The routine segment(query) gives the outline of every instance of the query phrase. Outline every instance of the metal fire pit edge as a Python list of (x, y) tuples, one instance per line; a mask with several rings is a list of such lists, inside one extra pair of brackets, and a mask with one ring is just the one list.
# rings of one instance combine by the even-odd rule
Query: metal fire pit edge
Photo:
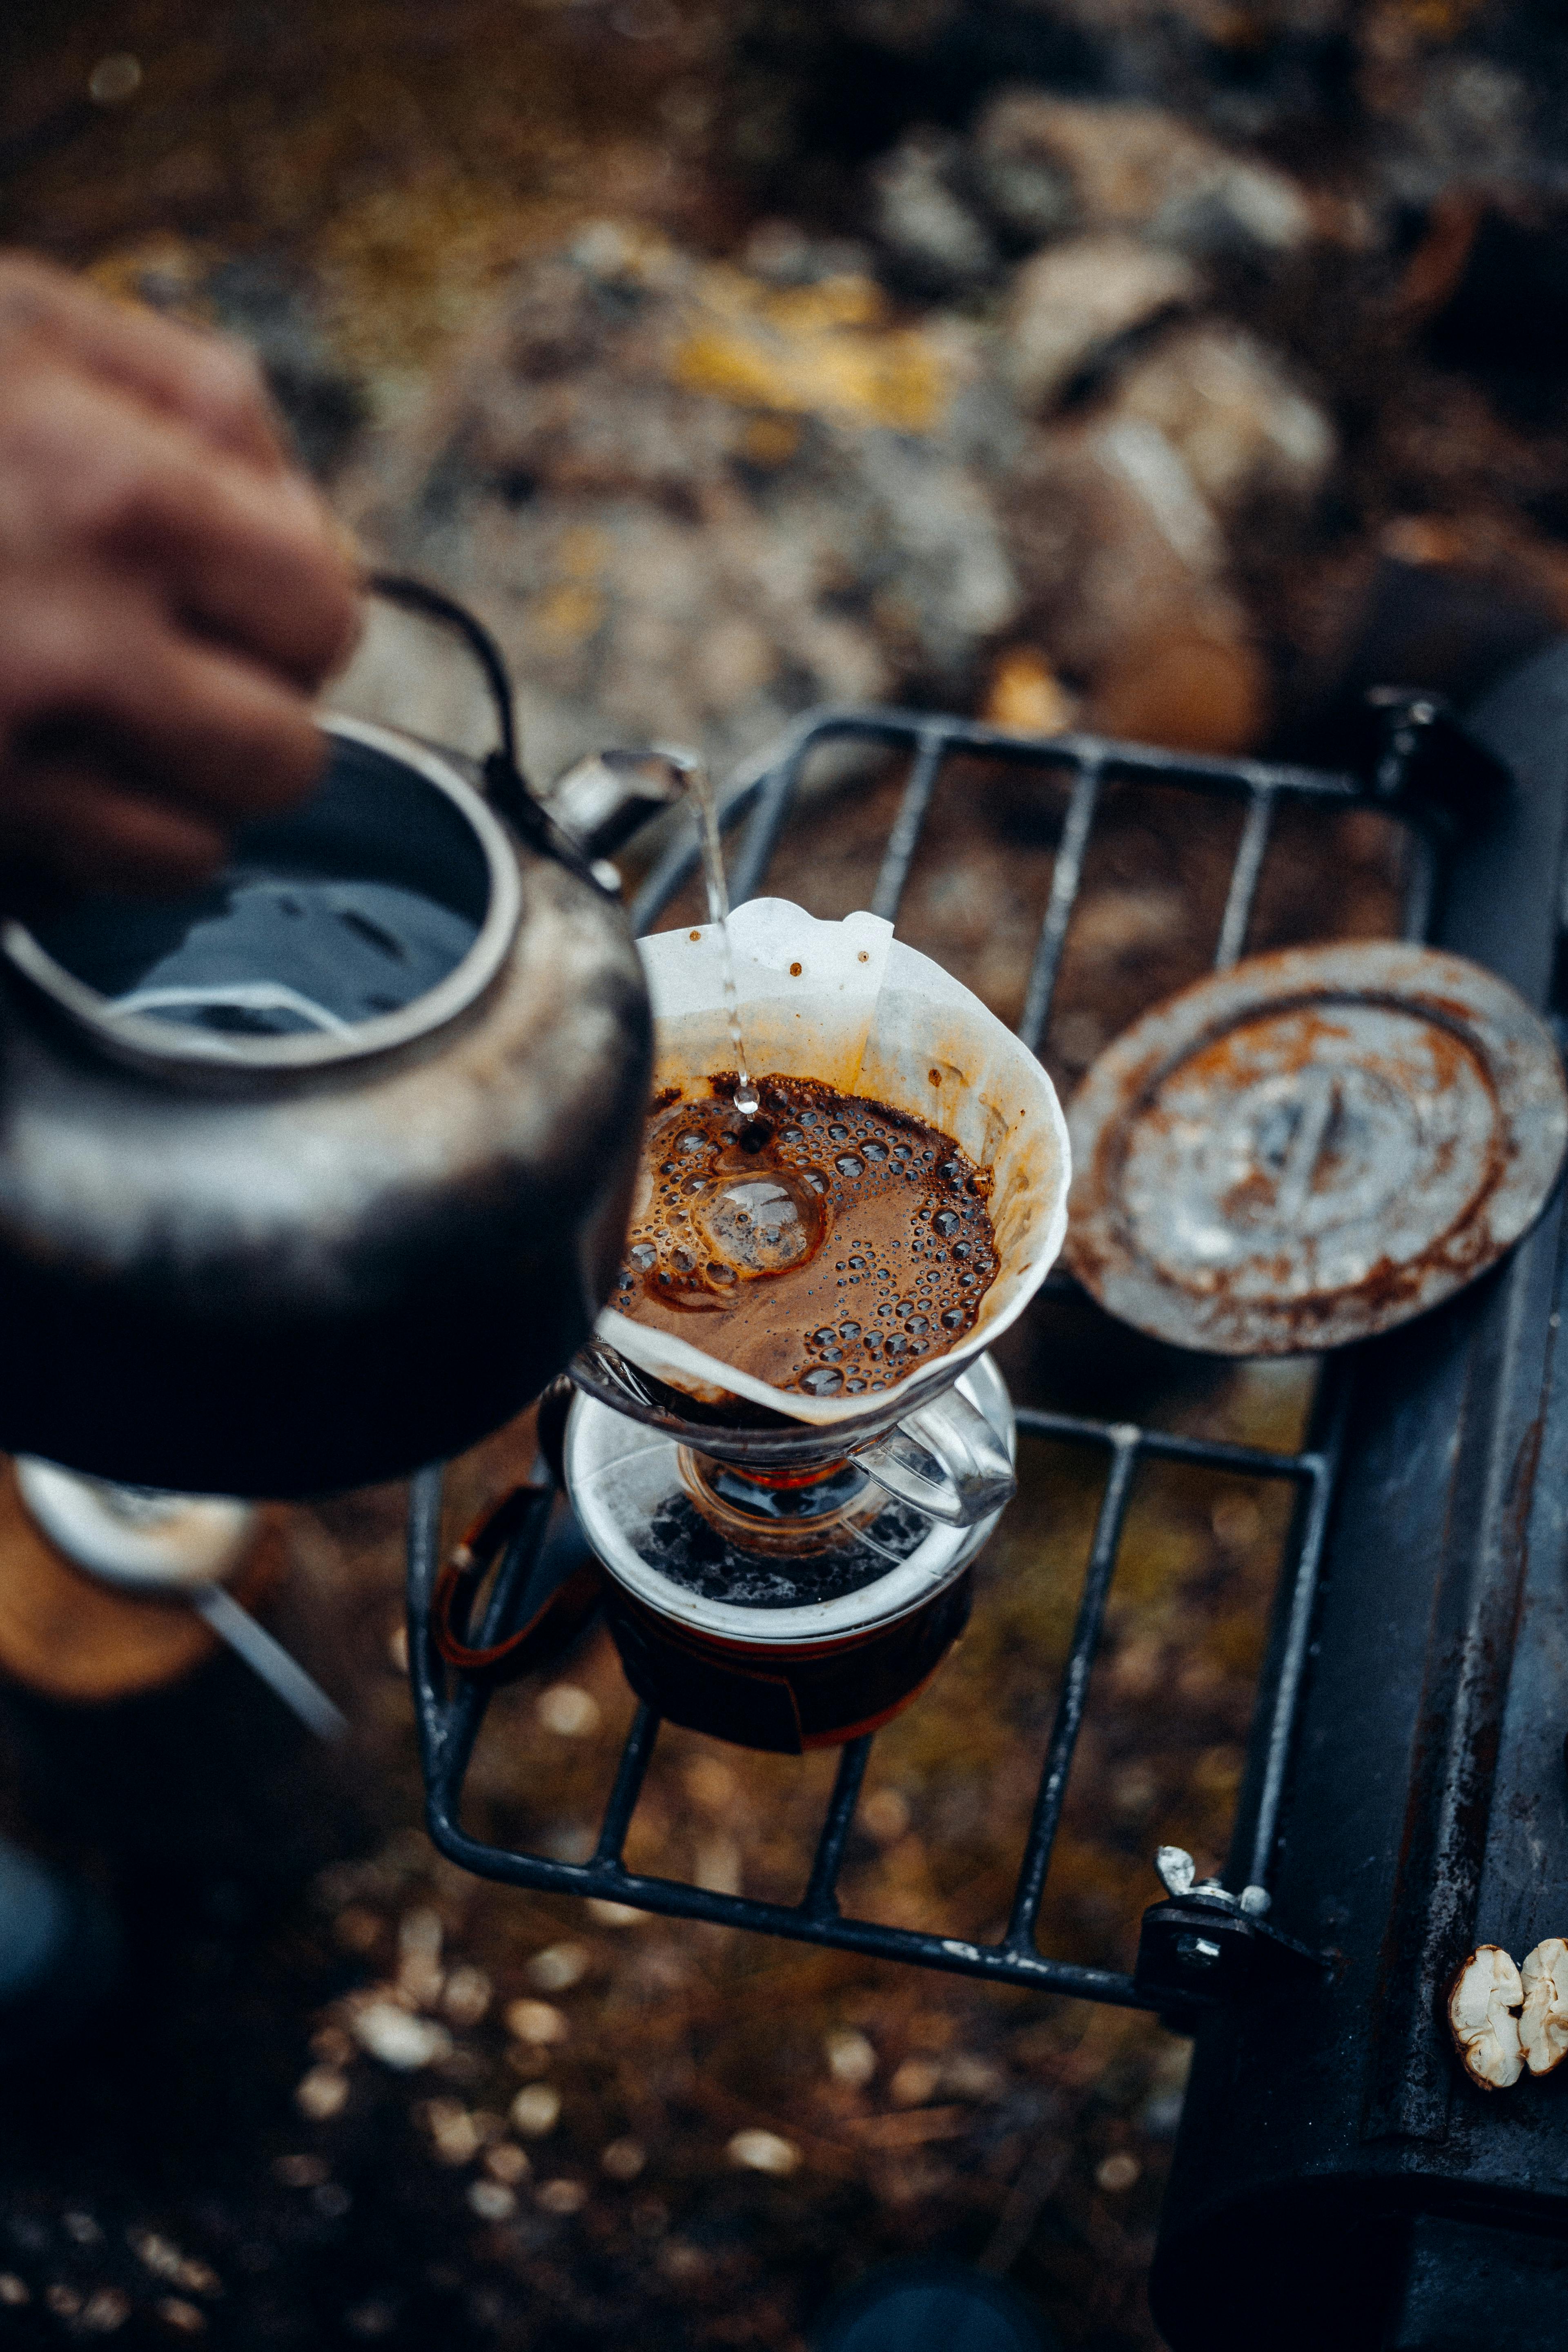
[[(1284, 2352), (1331, 2343), (1338, 2352), (1545, 2352), (1568, 2341), (1568, 2069), (1490, 2095), (1472, 2085), (1455, 2060), (1443, 2012), (1454, 1969), (1476, 1943), (1494, 1940), (1521, 1958), (1542, 1937), (1568, 1933), (1568, 1365), (1556, 1341), (1568, 1295), (1562, 1192), (1505, 1265), (1444, 1307), (1360, 1349), (1352, 1371), (1342, 1473), (1332, 1509), (1304, 1700), (1274, 1857), (1275, 1904), (1297, 1933), (1330, 1953), (1331, 1972), (1286, 1977), (1243, 2005), (1204, 2016), (1151, 2279), (1152, 2309), (1173, 2352)], [(1568, 811), (1568, 642), (1513, 672), (1468, 714), (1469, 732), (1512, 768), (1518, 787), (1499, 821), (1454, 856), (1430, 938), (1499, 971), (1541, 1009), (1552, 1003)], [(1249, 1802), (1244, 1795), (1237, 1853), (1247, 1849)]]

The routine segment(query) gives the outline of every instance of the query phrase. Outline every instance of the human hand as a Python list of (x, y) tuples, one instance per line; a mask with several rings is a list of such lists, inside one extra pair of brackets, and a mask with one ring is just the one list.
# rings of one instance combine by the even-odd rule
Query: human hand
[(349, 649), (357, 625), (353, 577), (323, 502), (283, 451), (259, 372), (241, 345), (112, 302), (64, 273), (24, 255), (0, 253), (0, 898), (11, 903), (61, 887), (170, 893), (198, 885), (221, 864), (233, 826), (300, 800), (317, 778), (324, 750), (309, 696)]

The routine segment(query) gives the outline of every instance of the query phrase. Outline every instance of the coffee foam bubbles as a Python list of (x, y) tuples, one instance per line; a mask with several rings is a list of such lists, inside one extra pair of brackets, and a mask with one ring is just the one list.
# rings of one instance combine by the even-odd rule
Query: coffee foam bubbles
[[(994, 1180), (986, 1205), (994, 1227), (998, 1267), (973, 1321), (942, 1363), (920, 1358), (888, 1386), (886, 1405), (895, 1411), (906, 1391), (916, 1403), (936, 1380), (974, 1356), (1020, 1314), (1055, 1261), (1065, 1228), (1069, 1158), (1065, 1124), (1050, 1081), (1036, 1058), (976, 998), (931, 961), (893, 940), (890, 925), (867, 913), (822, 923), (784, 899), (754, 899), (730, 919), (751, 1066), (795, 1077), (819, 1079), (844, 1093), (869, 1098), (939, 1128)], [(654, 1087), (667, 1100), (708, 1098), (710, 1079), (733, 1066), (717, 945), (706, 929), (665, 932), (640, 943), (657, 1024)], [(780, 1388), (724, 1365), (703, 1348), (701, 1318), (689, 1317), (679, 1333), (635, 1321), (610, 1306), (599, 1317), (598, 1337), (653, 1378), (713, 1405), (735, 1395), (798, 1420), (826, 1426), (864, 1413), (867, 1399), (846, 1391), (825, 1396)]]

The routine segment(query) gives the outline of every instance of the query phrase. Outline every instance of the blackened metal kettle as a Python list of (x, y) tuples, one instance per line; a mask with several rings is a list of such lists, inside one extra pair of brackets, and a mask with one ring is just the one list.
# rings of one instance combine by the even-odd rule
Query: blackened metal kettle
[(323, 782), (304, 807), (244, 829), (217, 883), (177, 903), (94, 900), (0, 935), (0, 1444), (120, 1481), (247, 1496), (298, 1496), (380, 1480), (460, 1449), (525, 1405), (587, 1336), (616, 1267), (645, 1108), (651, 1028), (638, 958), (622, 909), (528, 794), (511, 760), (510, 697), (500, 695), (504, 746), (483, 768), (390, 730), (330, 718)]

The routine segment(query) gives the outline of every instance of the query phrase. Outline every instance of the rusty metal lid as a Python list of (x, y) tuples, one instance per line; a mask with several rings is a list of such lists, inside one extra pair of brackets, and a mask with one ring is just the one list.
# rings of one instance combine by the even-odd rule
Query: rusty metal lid
[(1105, 1309), (1148, 1333), (1184, 1347), (1240, 1357), (1319, 1351), (1381, 1332), (1436, 1306), (1492, 1265), (1525, 1232), (1548, 1200), (1568, 1143), (1568, 1096), (1553, 1036), (1513, 989), (1478, 965), (1450, 954), (1397, 942), (1363, 942), (1267, 954), (1208, 979), (1155, 1007), (1105, 1051), (1089, 1071), (1068, 1113), (1074, 1170), (1065, 1259)]

